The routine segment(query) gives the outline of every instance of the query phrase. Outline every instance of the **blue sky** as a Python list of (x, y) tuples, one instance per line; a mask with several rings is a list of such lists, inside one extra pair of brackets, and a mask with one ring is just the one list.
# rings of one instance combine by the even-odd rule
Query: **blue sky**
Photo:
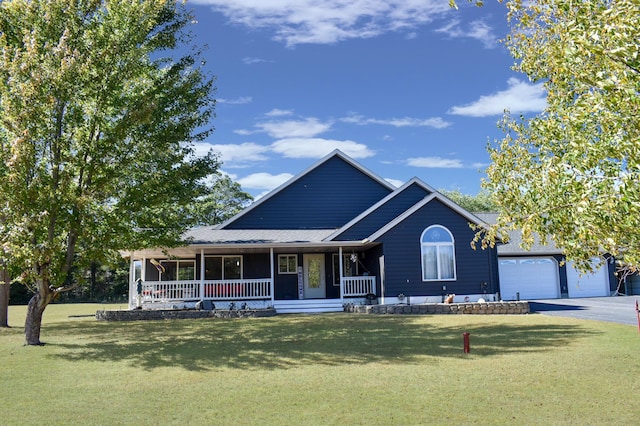
[(198, 149), (220, 152), (224, 171), (254, 196), (260, 196), (301, 172), (335, 149), (340, 149), (372, 171), (398, 186), (416, 176), (437, 189), (458, 190), (468, 194), (478, 193), (484, 168), (488, 165), (487, 143), (503, 137), (496, 124), (506, 108), (513, 114), (535, 114), (545, 107), (544, 90), (510, 69), (514, 61), (500, 41), (508, 31), (505, 5), (489, 0), (481, 9), (460, 0), (458, 10), (449, 9), (448, 0), (190, 0), (187, 4), (194, 14), (194, 44), (205, 46), (206, 68), (216, 76), (217, 96), (215, 131)]

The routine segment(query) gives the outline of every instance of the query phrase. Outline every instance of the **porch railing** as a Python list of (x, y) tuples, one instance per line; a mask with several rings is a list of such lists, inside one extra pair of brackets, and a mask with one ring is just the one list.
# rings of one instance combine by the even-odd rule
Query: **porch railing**
[(227, 280), (206, 281), (202, 282), (193, 280), (175, 281), (148, 281), (143, 283), (142, 288), (142, 302), (158, 302), (184, 300), (201, 300), (205, 299), (214, 300), (246, 300), (271, 299), (271, 279), (261, 279)]
[(356, 277), (343, 277), (343, 292), (344, 297), (351, 297), (364, 296), (368, 294), (376, 294), (376, 276), (358, 276)]
[(235, 300), (239, 299), (246, 300), (267, 299), (271, 298), (271, 279), (250, 279), (248, 280), (239, 280), (207, 281), (204, 282), (203, 299), (226, 300)]

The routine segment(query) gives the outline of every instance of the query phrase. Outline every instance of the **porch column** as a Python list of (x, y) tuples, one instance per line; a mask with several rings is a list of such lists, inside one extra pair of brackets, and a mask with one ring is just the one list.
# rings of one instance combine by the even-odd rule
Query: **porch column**
[(270, 289), (272, 306), (275, 300), (275, 286), (274, 279), (275, 281), (274, 274), (274, 252), (273, 248), (270, 248), (270, 273), (271, 277), (270, 282)]
[(134, 257), (134, 253), (130, 251), (130, 258), (129, 281), (129, 290), (128, 303), (129, 309), (134, 309), (135, 305), (134, 300), (137, 296), (134, 282), (135, 280)]
[(344, 298), (344, 293), (343, 272), (343, 252), (342, 247), (339, 247), (339, 273), (340, 293), (340, 298), (342, 302)]
[(204, 251), (205, 250), (201, 249), (200, 256), (200, 279), (199, 290), (200, 300), (203, 300), (204, 296), (204, 286), (205, 270), (205, 266)]

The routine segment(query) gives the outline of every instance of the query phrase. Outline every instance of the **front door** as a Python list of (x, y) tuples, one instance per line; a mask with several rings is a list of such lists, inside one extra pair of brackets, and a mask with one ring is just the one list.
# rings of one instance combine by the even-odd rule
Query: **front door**
[(326, 297), (325, 267), (324, 254), (304, 254), (304, 299), (322, 298)]

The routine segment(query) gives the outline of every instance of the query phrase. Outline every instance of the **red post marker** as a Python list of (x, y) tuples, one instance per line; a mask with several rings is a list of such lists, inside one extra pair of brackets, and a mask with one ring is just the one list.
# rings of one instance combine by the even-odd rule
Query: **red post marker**
[(463, 332), (464, 351), (464, 353), (470, 353), (470, 333), (466, 332), (464, 334)]

